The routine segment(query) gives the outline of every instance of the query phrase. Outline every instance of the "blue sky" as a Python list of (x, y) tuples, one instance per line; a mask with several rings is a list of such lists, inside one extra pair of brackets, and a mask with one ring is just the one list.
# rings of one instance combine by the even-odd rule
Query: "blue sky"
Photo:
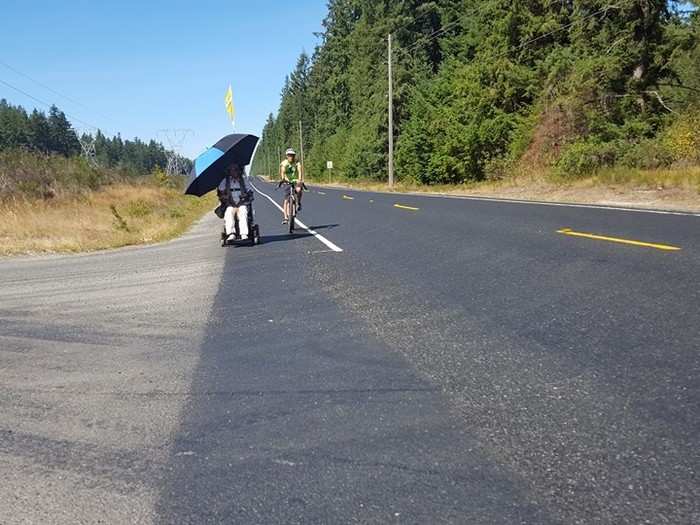
[[(232, 130), (224, 109), (224, 93), (230, 81), (233, 87), (237, 114), (236, 131), (259, 133), (268, 113), (277, 109), (281, 87), (301, 51), (313, 52), (326, 10), (326, 0), (213, 1), (157, 0), (86, 1), (82, 0), (43, 1), (1, 0), (0, 61), (80, 103), (76, 104), (57, 95), (0, 64), (0, 79), (46, 102), (54, 103), (71, 115), (111, 133), (121, 132), (123, 137), (159, 138), (158, 130), (166, 128), (191, 128), (195, 134), (186, 142), (183, 152), (192, 158)], [(0, 82), (0, 97), (27, 108), (44, 107)]]

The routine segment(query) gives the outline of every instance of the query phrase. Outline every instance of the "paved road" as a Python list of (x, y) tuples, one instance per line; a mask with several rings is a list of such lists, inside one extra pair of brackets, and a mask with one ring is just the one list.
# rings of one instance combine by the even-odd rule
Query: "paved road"
[[(255, 207), (266, 243), (258, 247), (222, 249), (217, 245), (217, 220), (209, 217), (182, 239), (164, 245), (83, 256), (0, 261), (0, 475), (0, 523), (531, 523), (696, 523), (700, 521), (700, 279), (700, 217), (313, 189), (306, 197), (302, 220), (324, 240), (303, 231), (292, 238), (284, 234), (277, 210), (261, 193)], [(670, 251), (556, 233), (561, 229), (682, 248)], [(258, 181), (260, 191), (279, 199), (272, 186)]]

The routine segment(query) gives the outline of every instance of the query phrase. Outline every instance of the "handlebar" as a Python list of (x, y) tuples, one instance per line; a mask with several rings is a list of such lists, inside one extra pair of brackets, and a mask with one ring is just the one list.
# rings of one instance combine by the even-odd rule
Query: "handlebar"
[[(277, 188), (279, 188), (284, 184), (290, 185), (291, 187), (292, 183), (291, 182), (284, 180), (280, 180), (277, 186)], [(302, 182), (301, 184), (303, 189), (307, 189), (308, 190), (307, 186)]]

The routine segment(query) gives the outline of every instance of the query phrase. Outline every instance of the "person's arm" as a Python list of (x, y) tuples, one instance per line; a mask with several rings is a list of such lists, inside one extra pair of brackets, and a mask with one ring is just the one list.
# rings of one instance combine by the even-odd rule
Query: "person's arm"
[(252, 202), (254, 193), (253, 190), (243, 178), (242, 181), (241, 186), (242, 198), (242, 202), (246, 204)]
[(284, 167), (284, 163), (282, 163), (281, 162), (279, 171), (280, 179), (283, 181), (287, 181), (288, 183), (288, 179), (287, 179)]
[(225, 178), (219, 185), (217, 189), (217, 195), (221, 203), (224, 204), (226, 203), (225, 186)]

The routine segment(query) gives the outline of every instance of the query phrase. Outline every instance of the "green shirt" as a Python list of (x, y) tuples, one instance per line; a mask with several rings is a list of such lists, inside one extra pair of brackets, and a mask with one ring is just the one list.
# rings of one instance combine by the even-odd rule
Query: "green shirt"
[(281, 163), (281, 167), (285, 175), (290, 182), (295, 183), (299, 181), (300, 175), (300, 163), (291, 163), (286, 159)]

